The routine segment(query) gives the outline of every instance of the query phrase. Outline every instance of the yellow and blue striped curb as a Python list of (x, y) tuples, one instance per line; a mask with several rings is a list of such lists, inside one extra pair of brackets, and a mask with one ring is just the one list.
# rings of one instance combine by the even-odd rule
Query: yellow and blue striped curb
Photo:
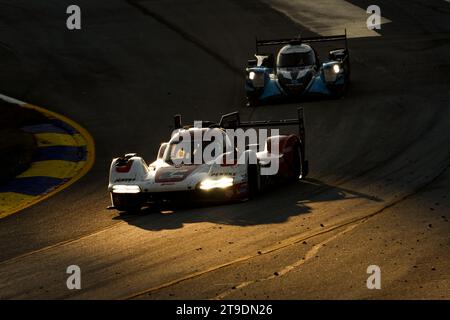
[(72, 120), (66, 117), (46, 109), (29, 104), (0, 94), (0, 99), (17, 105), (21, 107), (35, 110), (46, 116), (47, 122), (21, 128), (28, 133), (33, 134), (38, 148), (34, 155), (30, 168), (5, 184), (0, 186), (0, 218), (6, 217), (45, 199), (66, 188), (81, 178), (92, 168), (95, 158), (95, 149), (93, 139), (87, 130)]

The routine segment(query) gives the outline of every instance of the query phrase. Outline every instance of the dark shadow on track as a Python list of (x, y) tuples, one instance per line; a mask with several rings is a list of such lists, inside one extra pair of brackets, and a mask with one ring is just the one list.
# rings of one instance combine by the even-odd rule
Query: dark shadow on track
[(194, 202), (184, 202), (152, 206), (145, 208), (135, 214), (122, 213), (114, 219), (124, 221), (131, 225), (147, 230), (153, 231), (182, 228), (184, 224), (203, 222), (208, 222), (217, 224), (243, 226), (250, 226), (266, 224), (277, 224), (285, 222), (293, 216), (311, 214), (313, 211), (310, 204), (317, 202), (323, 203), (357, 198), (361, 198), (382, 203), (381, 199), (354, 191), (328, 185), (312, 179), (280, 187), (274, 191), (262, 193), (255, 199), (240, 203), (208, 205)]

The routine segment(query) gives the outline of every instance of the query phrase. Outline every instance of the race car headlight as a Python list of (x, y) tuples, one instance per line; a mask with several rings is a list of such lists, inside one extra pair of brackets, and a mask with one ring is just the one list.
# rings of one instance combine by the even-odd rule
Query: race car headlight
[(338, 64), (334, 64), (336, 65), (333, 65), (333, 70), (337, 75), (339, 73), (341, 69), (339, 65)]
[(248, 75), (249, 80), (250, 80), (255, 88), (260, 88), (264, 87), (265, 83), (265, 74), (264, 72), (260, 72), (250, 71)]
[(331, 83), (335, 82), (338, 77), (343, 71), (343, 70), (340, 64), (338, 63), (333, 63), (335, 62), (331, 63), (328, 63), (324, 64), (323, 72), (324, 74), (325, 82), (330, 83)]
[(223, 177), (219, 179), (207, 179), (203, 180), (200, 184), (200, 189), (204, 190), (219, 189), (224, 189), (232, 186), (233, 184), (233, 178), (229, 177)]
[(122, 194), (126, 193), (135, 194), (140, 192), (141, 191), (139, 186), (135, 185), (114, 185), (112, 188), (112, 192), (114, 193), (118, 193)]

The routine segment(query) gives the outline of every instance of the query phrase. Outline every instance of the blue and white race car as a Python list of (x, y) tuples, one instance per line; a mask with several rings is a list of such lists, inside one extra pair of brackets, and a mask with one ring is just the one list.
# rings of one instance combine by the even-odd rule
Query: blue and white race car
[[(345, 94), (350, 80), (350, 69), (349, 54), (347, 46), (347, 38), (346, 33), (344, 35), (290, 39), (256, 40), (256, 50), (255, 59), (248, 61), (245, 89), (249, 107), (269, 102), (297, 100), (316, 96), (339, 97)], [(331, 41), (345, 41), (345, 47), (331, 50), (328, 54), (328, 59), (320, 61), (317, 52), (310, 44), (314, 43)], [(273, 54), (264, 54), (259, 52), (259, 47), (274, 46), (281, 46), (275, 58)]]

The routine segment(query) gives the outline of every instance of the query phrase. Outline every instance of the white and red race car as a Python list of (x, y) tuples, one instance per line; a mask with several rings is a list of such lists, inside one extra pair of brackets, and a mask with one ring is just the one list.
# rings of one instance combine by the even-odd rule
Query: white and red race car
[[(238, 111), (222, 116), (219, 124), (208, 122), (197, 123), (193, 126), (182, 127), (180, 114), (175, 116), (175, 129), (169, 142), (161, 143), (156, 160), (148, 165), (143, 158), (135, 154), (129, 154), (112, 160), (110, 171), (108, 190), (111, 194), (112, 208), (122, 211), (135, 211), (152, 203), (181, 200), (221, 201), (249, 199), (268, 186), (276, 183), (294, 181), (304, 178), (308, 172), (308, 163), (305, 156), (305, 133), (303, 109), (299, 107), (297, 119), (240, 122)], [(267, 136), (260, 143), (247, 144), (249, 136), (244, 129), (252, 130), (268, 127), (287, 126), (298, 125), (299, 134), (279, 135), (281, 134)], [(246, 143), (240, 144), (238, 140), (242, 140), (237, 131), (242, 135)]]

